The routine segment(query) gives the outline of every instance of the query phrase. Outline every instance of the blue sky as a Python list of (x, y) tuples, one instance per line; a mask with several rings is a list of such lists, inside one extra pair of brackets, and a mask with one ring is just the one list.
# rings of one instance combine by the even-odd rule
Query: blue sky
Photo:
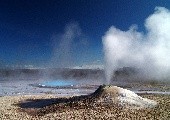
[[(53, 37), (64, 33), (64, 29), (67, 24), (74, 22), (78, 23), (81, 30), (86, 39), (86, 45), (79, 44), (74, 41), (73, 44), (79, 46), (73, 50), (73, 60), (75, 65), (89, 64), (99, 60), (103, 63), (102, 41), (102, 37), (109, 28), (113, 25), (122, 30), (127, 30), (133, 24), (138, 24), (138, 31), (142, 31), (145, 32), (144, 25), (144, 21), (149, 15), (153, 13), (156, 6), (161, 6), (170, 9), (170, 1), (160, 0), (1, 0), (0, 3), (0, 64), (1, 66), (9, 64), (14, 65), (18, 64), (25, 65), (31, 64), (37, 66), (42, 66), (47, 65), (50, 63), (53, 56), (53, 41)], [(55, 40), (55, 44), (60, 44), (60, 40)]]

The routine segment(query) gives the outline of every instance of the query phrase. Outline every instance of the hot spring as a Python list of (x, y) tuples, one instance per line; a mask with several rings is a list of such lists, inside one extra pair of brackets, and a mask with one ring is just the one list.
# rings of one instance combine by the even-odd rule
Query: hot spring
[(63, 86), (61, 87), (68, 86), (73, 86), (78, 84), (79, 83), (75, 80), (66, 80), (62, 79), (58, 79), (56, 80), (51, 80), (40, 83), (39, 85), (43, 87), (56, 87)]

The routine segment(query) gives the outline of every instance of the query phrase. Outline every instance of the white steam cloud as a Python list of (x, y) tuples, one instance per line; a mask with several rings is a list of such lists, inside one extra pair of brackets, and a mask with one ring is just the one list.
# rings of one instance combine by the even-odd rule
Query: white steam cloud
[(137, 31), (137, 26), (133, 25), (134, 26), (130, 27), (128, 31), (122, 31), (113, 26), (108, 30), (103, 38), (102, 37), (103, 42), (105, 57), (105, 70), (107, 82), (109, 84), (111, 79), (114, 74), (114, 71), (118, 69), (118, 68), (127, 67), (133, 67), (138, 68), (142, 71), (141, 74), (143, 76), (152, 78), (157, 79), (167, 79), (170, 75), (170, 11), (167, 9), (163, 7), (156, 7), (154, 13), (147, 18), (145, 22), (145, 26), (147, 33), (145, 34), (142, 33)]
[(73, 50), (75, 42), (78, 38), (79, 40), (82, 33), (81, 32), (81, 28), (80, 28), (78, 23), (70, 23), (65, 26), (64, 33), (62, 34), (58, 34), (57, 36), (53, 36), (53, 52), (52, 56), (51, 65), (53, 67), (58, 67), (62, 68), (64, 67), (68, 67), (73, 64), (72, 61), (73, 61), (72, 58)]

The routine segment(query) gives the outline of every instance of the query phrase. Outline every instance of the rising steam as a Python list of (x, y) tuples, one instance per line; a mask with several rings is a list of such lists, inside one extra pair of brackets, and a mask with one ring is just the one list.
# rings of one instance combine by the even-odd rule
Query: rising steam
[(81, 28), (80, 28), (78, 23), (70, 23), (65, 26), (64, 33), (60, 34), (57, 35), (53, 37), (53, 51), (51, 63), (51, 67), (60, 67), (58, 68), (69, 67), (73, 64), (72, 61), (73, 61), (72, 59), (73, 49), (76, 39), (80, 39), (81, 33), (82, 35), (81, 30)]
[(170, 75), (170, 21), (170, 11), (167, 9), (163, 7), (156, 7), (154, 13), (148, 17), (145, 21), (145, 26), (147, 33), (145, 34), (142, 33), (137, 31), (137, 26), (133, 25), (134, 26), (130, 27), (128, 31), (122, 31), (113, 26), (108, 30), (103, 38), (102, 37), (103, 42), (105, 57), (105, 69), (107, 82), (110, 83), (110, 81), (113, 75), (114, 75), (114, 71), (118, 69), (118, 68), (127, 67), (134, 67), (139, 69), (142, 71), (141, 74), (143, 76), (152, 78), (157, 79), (167, 79)]

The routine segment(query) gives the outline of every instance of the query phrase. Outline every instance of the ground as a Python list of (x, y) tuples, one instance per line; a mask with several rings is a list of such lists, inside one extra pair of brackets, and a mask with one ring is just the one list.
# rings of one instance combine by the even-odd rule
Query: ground
[[(132, 120), (130, 119), (139, 120), (146, 120), (150, 119), (161, 120), (166, 120), (170, 119), (170, 95), (147, 94), (146, 94), (140, 94), (140, 96), (154, 100), (158, 102), (158, 106), (154, 108), (146, 109), (132, 109), (121, 107), (114, 105), (97, 105), (95, 106), (91, 105), (91, 100), (81, 101), (79, 103), (69, 102), (56, 102), (55, 99), (59, 97), (55, 95), (30, 95), (12, 96), (8, 96), (0, 97), (0, 119), (4, 120), (25, 119), (23, 120), (32, 119), (38, 120), (57, 119), (97, 119), (128, 120)], [(50, 104), (46, 106), (39, 106), (38, 108), (34, 102), (36, 103), (39, 99), (41, 103), (44, 100)], [(24, 103), (25, 99), (26, 100), (32, 101), (34, 106), (26, 107), (26, 105), (22, 107), (21, 103)], [(55, 101), (50, 101), (53, 100)]]

